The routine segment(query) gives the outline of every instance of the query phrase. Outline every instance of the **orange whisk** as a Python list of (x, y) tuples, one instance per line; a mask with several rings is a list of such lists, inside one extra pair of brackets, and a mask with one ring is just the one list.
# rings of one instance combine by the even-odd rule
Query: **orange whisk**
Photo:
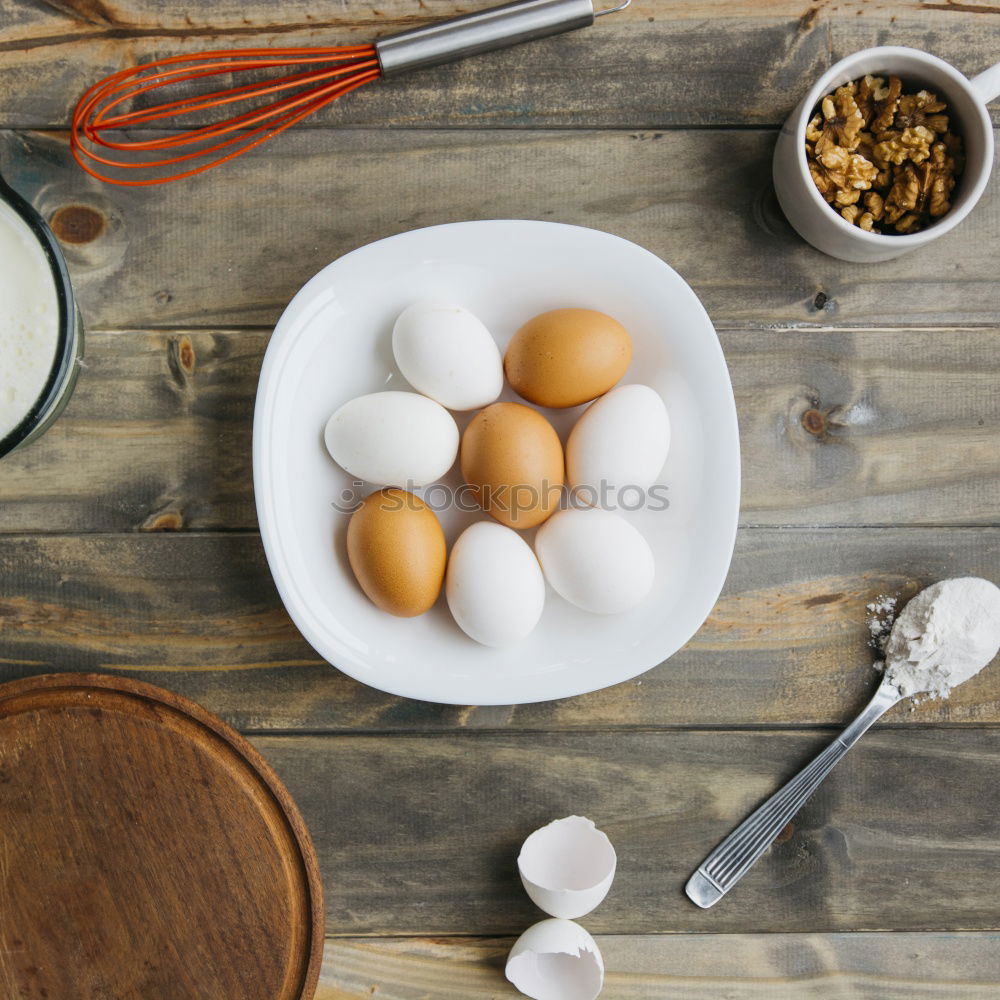
[[(175, 56), (120, 71), (95, 84), (80, 99), (71, 118), (71, 150), (78, 164), (92, 176), (118, 185), (147, 186), (190, 177), (244, 154), (345, 94), (373, 80), (593, 24), (594, 17), (624, 9), (631, 0), (595, 13), (591, 0), (518, 0), (503, 6), (384, 37), (373, 44), (348, 47), (222, 50)], [(171, 88), (184, 95), (192, 82), (247, 72), (259, 73), (277, 69), (295, 72), (188, 96), (178, 96), (155, 103), (154, 93)], [(170, 131), (156, 138), (129, 138), (125, 130), (164, 122), (177, 127), (184, 117), (245, 104), (250, 108), (212, 123)]]

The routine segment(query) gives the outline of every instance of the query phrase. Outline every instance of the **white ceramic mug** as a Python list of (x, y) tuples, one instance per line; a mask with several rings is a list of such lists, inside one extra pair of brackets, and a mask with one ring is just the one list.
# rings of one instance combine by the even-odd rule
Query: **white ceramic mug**
[[(957, 226), (969, 213), (982, 195), (991, 173), (994, 147), (993, 128), (985, 105), (1000, 95), (1000, 63), (970, 80), (945, 61), (913, 48), (885, 46), (860, 51), (836, 63), (817, 81), (794, 110), (780, 132), (773, 160), (773, 177), (778, 200), (789, 222), (805, 240), (828, 255), (851, 262), (874, 262), (888, 260), (925, 245)], [(892, 235), (867, 232), (848, 222), (822, 198), (808, 171), (805, 146), (805, 128), (820, 100), (838, 87), (867, 74), (885, 77), (896, 75), (904, 81), (904, 86), (925, 88), (938, 94), (948, 103), (947, 114), (952, 116), (965, 147), (966, 165), (955, 189), (952, 206), (944, 216), (916, 234)]]

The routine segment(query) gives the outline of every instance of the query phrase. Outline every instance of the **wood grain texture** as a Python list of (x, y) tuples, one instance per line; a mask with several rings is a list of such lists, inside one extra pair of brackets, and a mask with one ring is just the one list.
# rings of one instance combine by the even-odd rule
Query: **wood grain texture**
[(791, 837), (771, 849), (719, 906), (705, 912), (689, 903), (682, 886), (714, 844), (824, 745), (831, 733), (684, 731), (511, 735), (260, 737), (253, 741), (285, 781), (312, 831), (326, 885), (327, 934), (516, 934), (541, 917), (521, 887), (514, 862), (525, 835), (555, 817), (576, 813), (592, 818), (614, 843), (620, 861), (611, 893), (584, 922), (593, 933), (820, 932), (874, 930), (999, 930), (994, 888), (1000, 873), (1000, 848), (995, 835), (1000, 789), (994, 779), (1000, 756), (994, 728), (876, 730), (865, 737), (796, 817)]
[[(58, 670), (114, 671), (178, 690), (243, 730), (335, 731), (546, 730), (696, 726), (825, 725), (845, 723), (868, 699), (875, 683), (864, 605), (884, 593), (906, 599), (933, 580), (961, 574), (1000, 578), (1000, 532), (996, 529), (824, 529), (752, 529), (741, 532), (724, 594), (699, 634), (667, 663), (633, 681), (575, 699), (515, 707), (456, 708), (393, 698), (354, 682), (324, 664), (298, 634), (279, 603), (256, 535), (49, 536), (0, 538), (0, 678)], [(994, 666), (956, 691), (950, 701), (893, 710), (887, 725), (1000, 723), (1000, 670)]]
[[(996, 60), (1000, 15), (993, 3), (846, 2), (799, 0), (759, 3), (749, 0), (636, 0), (628, 10), (601, 20), (591, 29), (412, 75), (360, 91), (320, 112), (310, 124), (424, 127), (605, 127), (654, 129), (674, 126), (777, 125), (785, 118), (801, 94), (832, 61), (861, 48), (892, 42), (933, 51), (972, 76)], [(164, 0), (154, 3), (79, 0), (6, 0), (10, 19), (0, 19), (0, 125), (33, 128), (65, 126), (76, 98), (96, 80), (125, 66), (181, 52), (254, 45), (308, 46), (364, 43), (384, 34), (488, 5), (450, 0), (365, 2), (346, 5), (266, 4), (180, 5)]]
[(0, 484), (0, 527), (8, 532), (242, 529), (256, 528), (252, 481), (251, 434), (256, 382), (268, 335), (256, 330), (212, 333), (175, 331), (168, 333), (95, 333), (87, 337), (85, 364), (68, 410), (35, 445), (5, 457)]
[[(0, 680), (62, 669), (135, 677), (179, 690), (248, 732), (288, 784), (316, 839), (327, 889), (328, 950), (318, 1000), (484, 1000), (515, 995), (500, 971), (511, 937), (539, 918), (518, 884), (513, 859), (529, 830), (569, 811), (593, 816), (619, 848), (620, 872), (608, 901), (584, 923), (603, 937), (610, 1000), (669, 996), (687, 1000), (986, 1000), (1000, 988), (996, 826), (1000, 668), (996, 663), (946, 702), (896, 710), (856, 748), (797, 818), (794, 829), (715, 910), (699, 911), (680, 895), (683, 882), (712, 846), (805, 761), (865, 702), (874, 684), (864, 605), (884, 593), (905, 599), (934, 579), (966, 573), (1000, 579), (996, 270), (1000, 241), (996, 178), (976, 214), (935, 246), (877, 268), (839, 264), (805, 247), (782, 219), (769, 184), (774, 132), (807, 86), (836, 58), (872, 44), (915, 44), (974, 74), (997, 59), (1000, 13), (995, 0), (644, 0), (584, 31), (368, 87), (224, 171), (160, 190), (128, 192), (91, 182), (68, 159), (64, 126), (77, 95), (104, 73), (151, 57), (226, 45), (351, 43), (484, 4), (453, 0), (179, 4), (174, 0), (0, 0), (0, 169), (48, 217), (89, 238), (65, 247), (89, 331), (88, 366), (71, 408), (45, 438), (0, 469)], [(461, 708), (394, 699), (350, 680), (318, 659), (282, 611), (256, 535), (248, 462), (252, 398), (267, 330), (302, 282), (332, 259), (368, 241), (431, 223), (492, 217), (548, 218), (614, 231), (659, 253), (690, 281), (720, 328), (739, 403), (744, 454), (743, 527), (726, 590), (700, 633), (673, 659), (636, 680), (584, 697), (534, 706)]]
[(242, 737), (200, 708), (170, 692), (121, 677), (62, 675), (24, 679), (0, 686), (0, 824), (0, 987), (7, 998), (78, 1000), (189, 1000), (256, 995), (273, 1000), (311, 1000), (323, 952), (322, 890), (316, 856), (299, 812), (272, 770)]
[[(995, 524), (1000, 510), (1000, 393), (1000, 338), (996, 330), (723, 330), (721, 335), (736, 393), (743, 460), (742, 524), (749, 525), (814, 525)], [(86, 366), (66, 414), (38, 443), (5, 459), (0, 484), (0, 532), (46, 532), (156, 530), (254, 530), (250, 436), (256, 380), (268, 336), (261, 331), (92, 333), (87, 344)]]
[[(906, 1000), (988, 1000), (1000, 989), (1000, 936), (993, 934), (756, 934), (643, 936), (602, 935), (597, 938), (607, 969), (602, 1000), (720, 1000)], [(495, 1000), (520, 996), (502, 975), (511, 939), (447, 939), (330, 938), (316, 1000)]]
[(67, 245), (67, 254), (88, 329), (270, 325), (302, 284), (329, 261), (369, 241), (422, 226), (467, 219), (527, 218), (576, 223), (613, 232), (648, 248), (675, 267), (693, 285), (716, 324), (856, 325), (947, 326), (1000, 323), (993, 282), (1000, 248), (1000, 199), (990, 197), (957, 229), (923, 250), (878, 266), (848, 265), (822, 255), (799, 240), (781, 215), (769, 183), (774, 133), (755, 131), (603, 132), (404, 132), (313, 129), (286, 135), (281, 141), (190, 182), (143, 190), (112, 188), (85, 178), (69, 157), (64, 134), (0, 132), (0, 163), (10, 184), (33, 201), (47, 219), (69, 204), (92, 208), (103, 218), (101, 234), (89, 243)]

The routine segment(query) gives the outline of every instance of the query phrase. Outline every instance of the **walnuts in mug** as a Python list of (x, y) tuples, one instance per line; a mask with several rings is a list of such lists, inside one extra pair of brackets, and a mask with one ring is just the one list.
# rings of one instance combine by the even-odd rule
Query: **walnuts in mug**
[(951, 195), (964, 164), (961, 138), (951, 130), (946, 102), (927, 90), (904, 94), (901, 80), (893, 75), (886, 79), (868, 75), (845, 85), (823, 98), (817, 111), (806, 125), (806, 153), (809, 172), (821, 196), (847, 221), (869, 232), (893, 234), (914, 233), (948, 212), (951, 206)]

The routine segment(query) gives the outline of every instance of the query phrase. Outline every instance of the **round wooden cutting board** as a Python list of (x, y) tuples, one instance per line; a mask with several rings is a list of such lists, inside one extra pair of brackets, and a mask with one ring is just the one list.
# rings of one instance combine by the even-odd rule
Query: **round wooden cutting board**
[(300, 814), (277, 776), (244, 738), (202, 708), (167, 691), (134, 681), (105, 676), (60, 674), (19, 680), (0, 686), (0, 996), (32, 1000), (306, 1000), (314, 995), (321, 960), (324, 930), (321, 883), (315, 854)]

